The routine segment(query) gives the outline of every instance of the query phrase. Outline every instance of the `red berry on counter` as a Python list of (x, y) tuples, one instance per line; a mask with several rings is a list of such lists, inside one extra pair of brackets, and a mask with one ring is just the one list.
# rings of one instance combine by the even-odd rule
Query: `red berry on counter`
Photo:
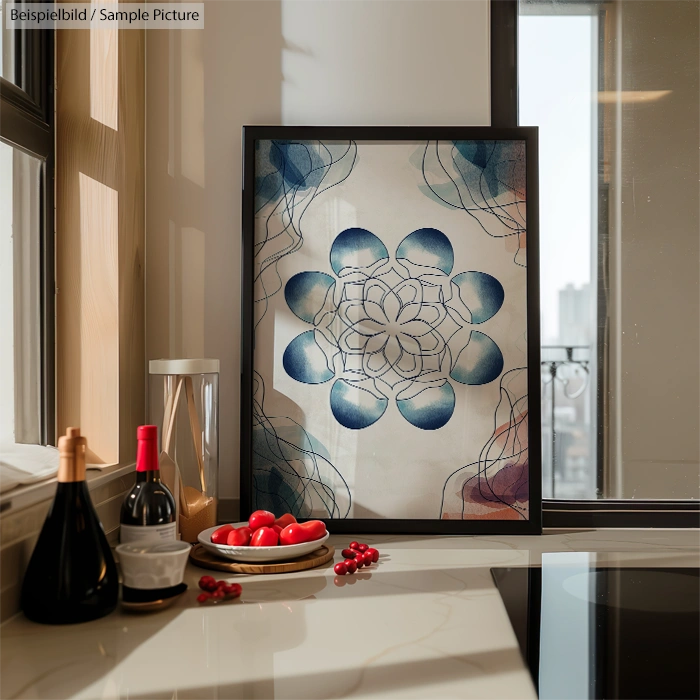
[(358, 552), (358, 553), (354, 560), (358, 569), (362, 568), (365, 565), (364, 560), (364, 556), (363, 554)]
[(373, 558), (371, 554), (368, 552), (363, 553), (364, 566), (367, 567), (371, 566), (373, 562)]
[(347, 559), (342, 563), (344, 563), (347, 569), (348, 574), (354, 574), (357, 570), (357, 564), (355, 560), (353, 559)]
[(210, 576), (204, 576), (200, 578), (199, 587), (203, 590), (209, 592), (216, 590), (217, 584), (214, 578)]
[(364, 543), (359, 543), (356, 548), (357, 549), (361, 552), (365, 552), (369, 549), (369, 545), (368, 545)]
[(349, 572), (348, 571), (346, 564), (343, 562), (338, 562), (334, 567), (334, 572), (338, 575), (345, 575)]
[(242, 591), (240, 584), (234, 583), (230, 584), (223, 580), (216, 581), (212, 576), (203, 576), (199, 582), (199, 586), (205, 591), (197, 597), (198, 602), (205, 603), (211, 599), (218, 601), (234, 598), (240, 596)]
[(350, 549), (353, 549), (357, 550), (359, 546), (359, 543), (356, 541), (354, 541), (349, 544)]
[(357, 553), (356, 551), (348, 548), (342, 550), (342, 556), (346, 559), (353, 559), (356, 557)]

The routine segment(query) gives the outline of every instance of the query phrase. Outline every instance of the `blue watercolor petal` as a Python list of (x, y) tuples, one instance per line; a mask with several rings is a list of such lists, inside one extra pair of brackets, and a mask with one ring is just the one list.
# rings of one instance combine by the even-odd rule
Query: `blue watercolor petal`
[(454, 141), (453, 162), (469, 192), (474, 196), (474, 201), (477, 206), (487, 205), (487, 200), (507, 195), (525, 198), (525, 172), (522, 142), (512, 141)]
[(335, 375), (329, 368), (326, 356), (315, 340), (315, 331), (309, 330), (299, 335), (290, 342), (283, 353), (283, 366), (288, 375), (297, 381), (309, 384), (319, 384), (327, 381)]
[(505, 295), (504, 289), (498, 279), (486, 273), (471, 271), (458, 274), (452, 280), (458, 287), (461, 300), (471, 312), (472, 316), (471, 323), (480, 324), (493, 317), (499, 310), (503, 303)]
[(388, 403), (387, 399), (379, 399), (370, 392), (355, 385), (349, 383), (338, 378), (331, 388), (330, 401), (332, 412), (338, 422), (346, 428), (358, 430), (365, 428), (379, 420), (386, 410)]
[(410, 399), (397, 399), (397, 405), (401, 413), (407, 421), (416, 427), (425, 430), (436, 430), (446, 425), (453, 415), (455, 404), (455, 393), (449, 382), (445, 382), (441, 387), (431, 387), (426, 389)]
[(496, 142), (492, 141), (453, 141), (455, 148), (464, 159), (481, 169), (485, 169), (493, 155)]
[(445, 234), (435, 228), (421, 228), (408, 235), (399, 245), (396, 252), (397, 259), (405, 259), (416, 265), (437, 268), (446, 274), (450, 274), (454, 265), (454, 254), (452, 245)]
[(364, 268), (369, 267), (381, 260), (389, 258), (388, 251), (380, 239), (368, 230), (360, 228), (350, 228), (341, 232), (335, 239), (331, 247), (330, 258), (332, 269), (338, 274), (345, 268)]
[(271, 172), (264, 175), (255, 177), (255, 209), (257, 214), (261, 207), (275, 199), (280, 192), (282, 179), (278, 172)]
[(334, 279), (329, 275), (320, 272), (309, 271), (296, 274), (287, 281), (284, 292), (287, 304), (296, 316), (305, 321), (313, 323), (314, 319), (325, 303), (329, 290), (334, 283)]
[(452, 378), (463, 384), (472, 385), (481, 385), (489, 383), (496, 379), (503, 372), (504, 363), (503, 356), (499, 347), (490, 337), (478, 331), (472, 331), (469, 342), (461, 351), (450, 374)]
[(326, 169), (323, 159), (319, 153), (318, 146), (312, 142), (296, 142), (284, 140), (273, 140), (270, 145), (269, 160), (271, 164), (283, 178), (288, 187), (304, 190), (318, 186), (323, 178)]

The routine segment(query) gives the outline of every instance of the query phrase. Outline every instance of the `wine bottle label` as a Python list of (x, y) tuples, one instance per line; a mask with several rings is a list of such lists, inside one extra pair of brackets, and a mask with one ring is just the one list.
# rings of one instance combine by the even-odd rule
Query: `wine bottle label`
[(138, 543), (142, 544), (147, 542), (154, 543), (172, 541), (177, 539), (177, 533), (176, 522), (171, 523), (147, 526), (137, 526), (121, 524), (120, 529), (120, 541), (122, 544), (127, 543)]

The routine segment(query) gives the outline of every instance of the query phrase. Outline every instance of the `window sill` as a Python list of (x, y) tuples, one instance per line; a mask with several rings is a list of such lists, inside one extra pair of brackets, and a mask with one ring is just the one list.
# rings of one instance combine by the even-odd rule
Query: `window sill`
[[(3, 517), (10, 512), (21, 510), (53, 497), (57, 481), (55, 477), (37, 483), (20, 486), (0, 495), (0, 513)], [(98, 470), (88, 469), (86, 477), (88, 488), (92, 492), (96, 489), (133, 472), (136, 464), (127, 465), (115, 465)]]

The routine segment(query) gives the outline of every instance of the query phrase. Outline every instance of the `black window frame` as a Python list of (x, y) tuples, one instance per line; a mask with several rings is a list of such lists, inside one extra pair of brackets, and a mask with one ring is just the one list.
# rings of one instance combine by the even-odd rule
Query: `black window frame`
[(41, 404), (40, 408), (41, 426), (41, 443), (45, 445), (55, 444), (56, 431), (55, 386), (55, 199), (55, 128), (54, 109), (55, 75), (54, 30), (15, 29), (14, 73), (13, 81), (0, 76), (0, 140), (32, 156), (41, 160), (40, 203), (40, 312)]
[[(543, 528), (575, 528), (700, 528), (700, 500), (613, 499), (581, 500), (543, 499)], [(519, 127), (518, 102), (518, 40), (519, 0), (490, 0), (490, 68), (491, 90), (491, 122), (495, 127)], [(599, 484), (601, 480), (601, 465), (599, 448), (596, 467)], [(598, 402), (600, 414), (600, 396)]]

